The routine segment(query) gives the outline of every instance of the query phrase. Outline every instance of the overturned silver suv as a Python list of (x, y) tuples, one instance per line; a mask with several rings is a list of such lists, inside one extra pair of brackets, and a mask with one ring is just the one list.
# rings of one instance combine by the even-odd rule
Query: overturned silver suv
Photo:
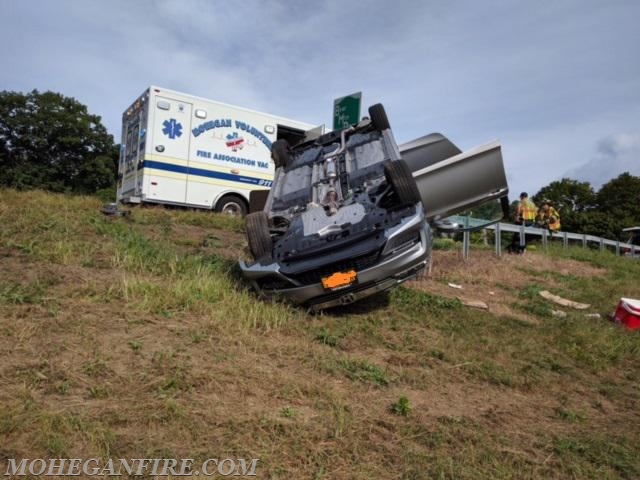
[[(491, 144), (467, 156), (440, 134), (423, 137), (406, 145), (407, 162), (395, 141), (383, 105), (377, 104), (369, 108), (369, 116), (355, 126), (321, 135), (291, 147), (284, 139), (273, 142), (272, 155), (276, 168), (274, 182), (262, 211), (251, 213), (246, 217), (246, 231), (250, 250), (255, 262), (248, 264), (240, 260), (240, 268), (258, 292), (266, 296), (279, 296), (318, 310), (351, 303), (392, 287), (413, 277), (427, 265), (431, 250), (431, 228), (429, 223), (495, 198), (506, 197), (507, 189), (499, 145)], [(457, 180), (450, 175), (469, 163), (469, 156), (481, 163), (480, 172), (490, 171), (486, 179), (478, 179), (477, 168), (463, 167), (471, 173), (467, 179)], [(435, 203), (435, 211), (429, 216), (429, 202)], [(449, 179), (450, 185), (441, 185), (443, 179)], [(433, 191), (444, 192), (434, 199)], [(467, 193), (459, 194), (465, 186), (469, 187)]]

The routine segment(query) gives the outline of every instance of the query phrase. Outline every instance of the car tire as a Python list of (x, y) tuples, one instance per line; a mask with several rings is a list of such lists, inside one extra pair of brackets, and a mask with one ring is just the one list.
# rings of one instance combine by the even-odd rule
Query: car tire
[(271, 151), (271, 155), (274, 162), (276, 168), (282, 167), (286, 168), (290, 161), (291, 157), (289, 149), (289, 142), (285, 139), (280, 139), (275, 141), (272, 145)]
[(369, 107), (369, 115), (372, 123), (375, 129), (379, 131), (382, 131), (390, 128), (390, 124), (384, 108), (382, 104), (376, 104)]
[(272, 239), (269, 230), (267, 214), (261, 211), (259, 212), (252, 213), (246, 216), (246, 231), (248, 240), (249, 248), (255, 260), (259, 259), (266, 256), (271, 257), (273, 245)]
[(223, 213), (235, 217), (244, 217), (247, 213), (248, 208), (245, 200), (238, 195), (228, 194), (220, 198), (216, 203), (215, 207), (215, 211), (219, 213)]
[(402, 160), (388, 162), (384, 168), (385, 178), (394, 191), (401, 205), (415, 204), (421, 201), (421, 197), (417, 185), (407, 164)]

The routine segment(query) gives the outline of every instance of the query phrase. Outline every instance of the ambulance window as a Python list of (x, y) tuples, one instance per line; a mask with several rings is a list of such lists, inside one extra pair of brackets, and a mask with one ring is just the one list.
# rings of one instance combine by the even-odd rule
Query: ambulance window
[(165, 110), (169, 110), (170, 108), (170, 103), (167, 101), (162, 100), (158, 100), (157, 103), (157, 107), (160, 109)]
[(195, 117), (202, 119), (204, 119), (207, 117), (207, 113), (205, 110), (201, 109), (196, 109), (195, 112)]
[(126, 156), (128, 159), (131, 155), (132, 132), (130, 129), (127, 133), (126, 148)]
[(139, 127), (139, 125), (136, 125), (133, 131), (132, 138), (132, 143), (131, 147), (133, 151), (134, 154), (137, 154), (138, 148)]

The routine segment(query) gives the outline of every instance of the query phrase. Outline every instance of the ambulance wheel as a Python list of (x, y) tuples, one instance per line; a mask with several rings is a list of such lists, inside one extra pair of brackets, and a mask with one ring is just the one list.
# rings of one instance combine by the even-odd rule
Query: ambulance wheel
[(291, 157), (289, 150), (289, 144), (286, 139), (280, 139), (275, 141), (272, 145), (271, 154), (273, 160), (276, 168), (281, 167), (286, 167), (290, 162)]
[(244, 217), (247, 213), (248, 208), (245, 200), (237, 195), (229, 194), (224, 196), (216, 203), (215, 210), (216, 212), (225, 214), (234, 217)]
[(262, 212), (258, 212), (252, 213), (246, 216), (246, 232), (248, 240), (249, 248), (255, 260), (259, 259), (266, 256), (271, 257), (273, 242), (269, 231), (268, 220), (266, 213)]
[(384, 108), (382, 104), (376, 104), (369, 107), (369, 115), (372, 123), (375, 129), (381, 131), (391, 128), (390, 127), (389, 121)]
[(385, 178), (394, 191), (401, 205), (415, 204), (421, 201), (421, 197), (415, 180), (412, 175), (411, 171), (404, 160), (398, 160), (387, 163), (384, 168)]

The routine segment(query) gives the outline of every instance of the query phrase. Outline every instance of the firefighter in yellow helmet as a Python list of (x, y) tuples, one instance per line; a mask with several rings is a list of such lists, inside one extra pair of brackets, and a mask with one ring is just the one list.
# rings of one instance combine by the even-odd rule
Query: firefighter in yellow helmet
[[(516, 215), (516, 224), (528, 227), (533, 225), (536, 219), (537, 210), (536, 206), (529, 198), (527, 192), (522, 192), (520, 195), (520, 200), (517, 206)], [(524, 253), (526, 246), (526, 238), (521, 242), (519, 233), (514, 233), (511, 243), (507, 248), (508, 253)]]
[(549, 200), (545, 199), (538, 213), (538, 222), (543, 228), (547, 228), (550, 232), (554, 232), (559, 231), (561, 227), (560, 216), (556, 209), (552, 206)]

